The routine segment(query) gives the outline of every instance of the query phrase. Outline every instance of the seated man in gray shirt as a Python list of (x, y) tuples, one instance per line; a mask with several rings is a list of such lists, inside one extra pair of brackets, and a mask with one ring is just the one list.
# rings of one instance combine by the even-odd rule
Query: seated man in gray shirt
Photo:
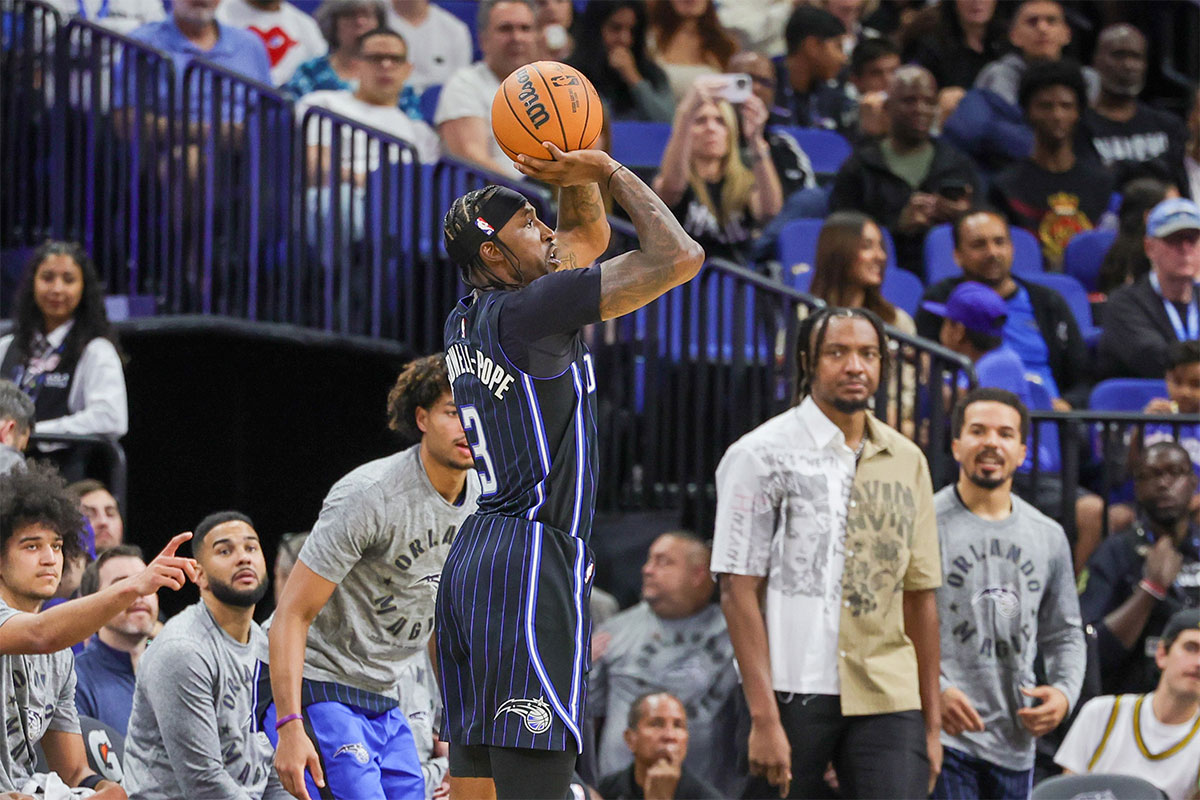
[(209, 515), (195, 528), (193, 550), (201, 571), (198, 578), (201, 600), (169, 620), (142, 658), (137, 677), (124, 758), (125, 785), (132, 800), (286, 800), (272, 766), (273, 747), (254, 721), (259, 658), (266, 652), (266, 636), (253, 618), (255, 606), (267, 591), (266, 564), (258, 536), (248, 516), (226, 510)]
[(31, 435), (35, 416), (35, 407), (33, 401), (13, 382), (6, 380), (0, 380), (0, 476), (13, 470), (24, 467), (25, 463), (23, 452)]
[[(1061, 526), (1012, 493), (1012, 477), (1025, 458), (1029, 413), (1015, 394), (999, 388), (980, 388), (965, 395), (954, 409), (952, 451), (961, 468), (957, 482), (934, 495), (944, 579), (937, 595), (940, 622), (943, 768), (933, 793), (933, 798), (1027, 798), (1032, 787), (1035, 739), (1056, 729), (1079, 696), (1085, 670), (1086, 654), (1069, 545)], [(1040, 653), (1045, 661), (1046, 685), (1035, 685), (1034, 656)]]
[(687, 531), (661, 534), (652, 544), (643, 568), (642, 602), (612, 618), (598, 630), (593, 645), (593, 664), (589, 682), (589, 704), (594, 716), (606, 718), (598, 741), (599, 775), (608, 775), (628, 765), (634, 756), (627, 744), (627, 722), (633, 700), (651, 689), (672, 692), (684, 706), (690, 732), (687, 765), (693, 773), (734, 797), (741, 789), (732, 742), (735, 728), (734, 703), (738, 686), (733, 660), (733, 650), (721, 609), (711, 602), (714, 584), (708, 568), (711, 552), (708, 545)]
[(174, 557), (174, 551), (190, 534), (177, 535), (159, 557), (141, 571), (87, 597), (62, 603), (39, 614), (43, 603), (56, 594), (65, 559), (83, 552), (80, 531), (82, 518), (54, 468), (34, 463), (27, 469), (0, 476), (0, 701), (6, 733), (0, 752), (0, 793), (30, 791), (27, 785), (37, 771), (35, 750), (40, 744), (49, 770), (68, 786), (94, 789), (96, 800), (124, 800), (126, 794), (117, 784), (103, 780), (89, 768), (75, 703), (74, 659), (70, 647), (82, 641), (140, 598), (166, 585), (178, 590), (196, 569), (189, 559)]

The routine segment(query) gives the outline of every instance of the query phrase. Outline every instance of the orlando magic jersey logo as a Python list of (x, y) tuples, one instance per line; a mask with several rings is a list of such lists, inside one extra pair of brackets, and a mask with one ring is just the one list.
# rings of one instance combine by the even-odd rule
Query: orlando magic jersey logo
[(998, 613), (1002, 616), (1010, 619), (1015, 617), (1019, 614), (1020, 606), (1020, 600), (1015, 590), (1008, 585), (994, 587), (990, 587), (975, 592), (972, 598), (972, 605), (988, 600), (993, 602)]
[(542, 697), (534, 700), (523, 698), (513, 698), (504, 702), (496, 713), (495, 718), (507, 713), (517, 714), (522, 720), (525, 727), (530, 733), (537, 734), (543, 733), (550, 729), (552, 720), (552, 710)]

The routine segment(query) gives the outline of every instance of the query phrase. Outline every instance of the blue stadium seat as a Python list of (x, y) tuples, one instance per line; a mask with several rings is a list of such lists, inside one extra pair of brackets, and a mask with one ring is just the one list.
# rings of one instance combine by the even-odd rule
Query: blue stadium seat
[(612, 140), (612, 157), (619, 162), (631, 168), (657, 168), (662, 162), (663, 156), (671, 131), (672, 124), (661, 122), (623, 121), (612, 121), (610, 125)]
[[(960, 275), (962, 271), (954, 258), (953, 233), (949, 224), (941, 224), (931, 228), (924, 243), (925, 283), (930, 286), (943, 279)], [(1013, 273), (1022, 277), (1043, 272), (1043, 264), (1041, 251), (1036, 239), (1032, 234), (1021, 228), (1010, 227), (1014, 251)]]
[(1095, 411), (1108, 411), (1141, 412), (1152, 399), (1168, 397), (1165, 380), (1140, 378), (1113, 378), (1099, 382), (1091, 391), (1088, 402), (1089, 409)]
[[(1037, 424), (1038, 444), (1038, 473), (1059, 473), (1062, 467), (1060, 438), (1057, 425), (1053, 422), (1045, 422)], [(1027, 380), (1031, 411), (1054, 411), (1052, 398), (1046, 387), (1038, 381)], [(1033, 456), (1033, 429), (1027, 444), (1028, 450), (1026, 462), (1019, 469), (1023, 472), (1031, 472)]]
[(473, 60), (479, 60), (482, 55), (478, 45), (477, 16), (479, 8), (479, 0), (437, 0), (436, 4), (465, 23), (470, 31), (473, 48)]
[[(781, 230), (778, 238), (777, 253), (783, 269), (783, 282), (789, 286), (800, 291), (807, 292), (814, 272), (818, 237), (825, 220), (818, 218), (800, 218), (787, 223)], [(893, 241), (888, 231), (881, 228), (887, 260), (883, 293), (887, 295), (889, 277), (898, 271)], [(904, 290), (898, 287), (894, 287), (898, 293)]]
[(911, 316), (915, 317), (925, 287), (917, 276), (907, 270), (891, 267), (886, 270), (881, 290), (884, 298), (906, 312)]
[(809, 158), (815, 172), (819, 175), (831, 176), (837, 173), (843, 162), (850, 156), (852, 149), (851, 144), (838, 133), (828, 130), (780, 125), (775, 128), (791, 135)]
[(1116, 230), (1092, 230), (1076, 234), (1067, 244), (1064, 254), (1064, 271), (1078, 280), (1088, 292), (1097, 291), (1098, 275), (1104, 259), (1116, 236)]
[(438, 102), (442, 88), (441, 84), (428, 86), (422, 93), (419, 100), (421, 114), (425, 122), (431, 126), (434, 126), (434, 118)]
[(1091, 308), (1086, 289), (1077, 279), (1069, 275), (1059, 273), (1021, 274), (1024, 280), (1054, 289), (1062, 296), (1070, 308), (1085, 341), (1090, 346), (1094, 346), (1099, 339), (1102, 330), (1094, 325)]

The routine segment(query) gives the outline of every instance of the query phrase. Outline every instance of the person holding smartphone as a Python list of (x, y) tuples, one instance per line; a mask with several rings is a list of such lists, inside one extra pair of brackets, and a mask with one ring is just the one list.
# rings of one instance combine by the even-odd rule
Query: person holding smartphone
[(756, 230), (780, 212), (783, 200), (782, 189), (763, 131), (769, 113), (762, 101), (752, 93), (748, 74), (698, 77), (677, 107), (673, 128), (664, 155), (661, 169), (651, 186), (677, 217), (687, 233), (703, 246), (707, 255), (747, 264), (747, 250)]

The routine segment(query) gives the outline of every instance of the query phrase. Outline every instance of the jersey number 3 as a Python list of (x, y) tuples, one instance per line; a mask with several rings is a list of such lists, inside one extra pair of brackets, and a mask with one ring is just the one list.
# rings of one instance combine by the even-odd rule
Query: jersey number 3
[(478, 411), (471, 405), (459, 406), (464, 431), (467, 435), (468, 444), (476, 461), (476, 467), (481, 485), (481, 496), (487, 496), (495, 493), (498, 487), (494, 466), (487, 448), (487, 443)]

